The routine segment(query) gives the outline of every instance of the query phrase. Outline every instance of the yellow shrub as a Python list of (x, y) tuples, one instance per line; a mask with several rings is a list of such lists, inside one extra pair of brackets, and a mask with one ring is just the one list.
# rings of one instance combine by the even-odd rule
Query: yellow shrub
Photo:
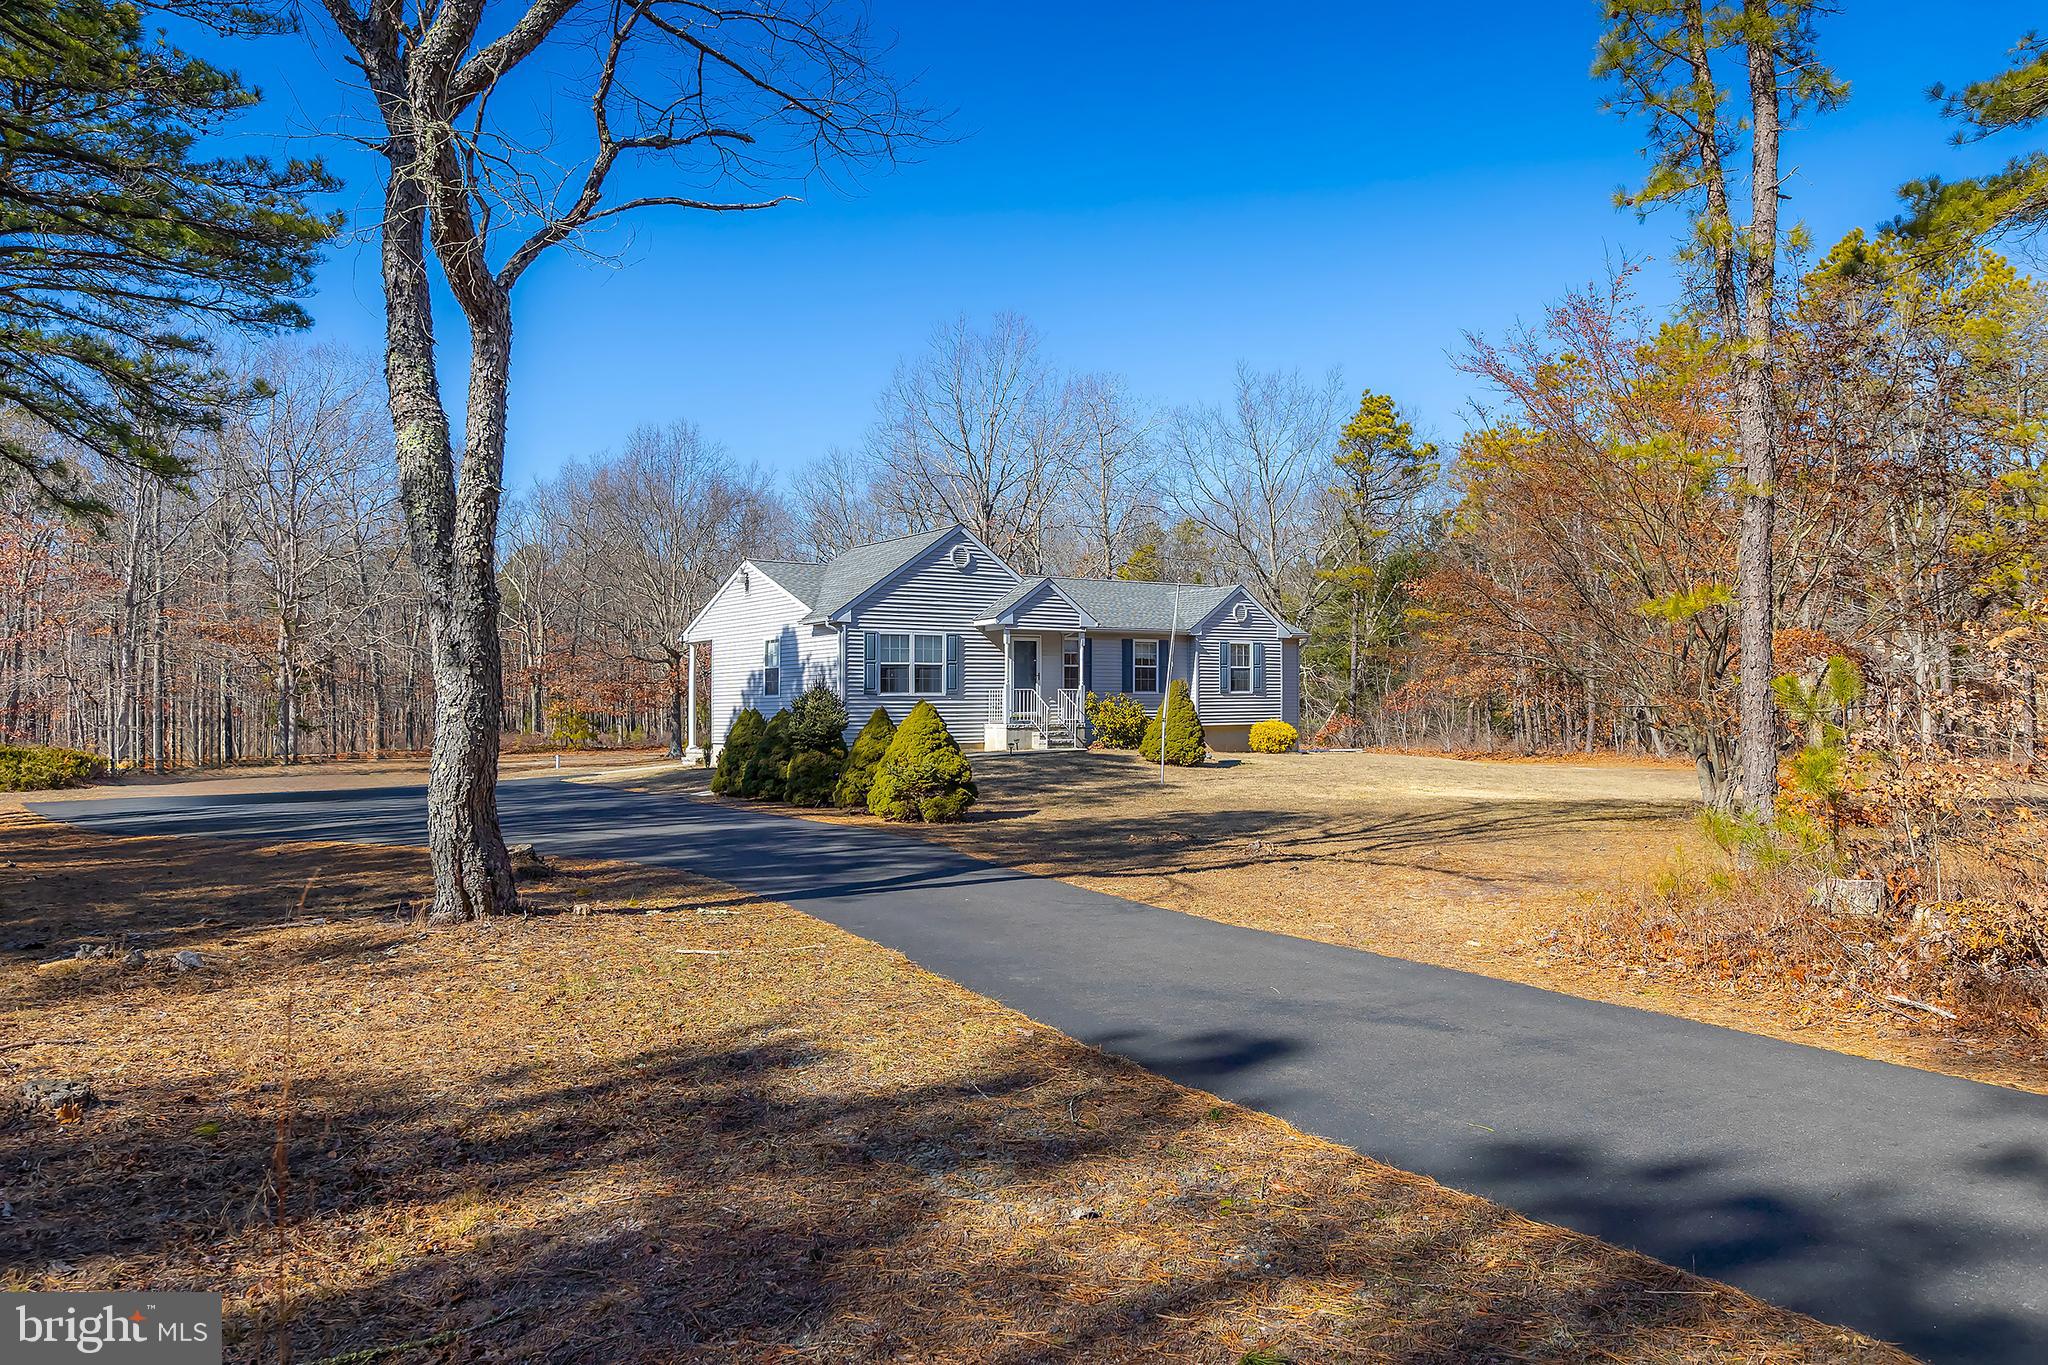
[(1261, 753), (1285, 753), (1294, 751), (1298, 747), (1299, 737), (1296, 728), (1287, 722), (1279, 720), (1266, 720), (1255, 723), (1250, 729), (1248, 743), (1251, 751)]

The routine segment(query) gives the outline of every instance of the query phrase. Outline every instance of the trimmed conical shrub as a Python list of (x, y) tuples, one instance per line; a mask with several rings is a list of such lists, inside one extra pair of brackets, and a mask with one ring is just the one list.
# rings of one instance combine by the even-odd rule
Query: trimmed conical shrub
[(896, 730), (895, 724), (885, 708), (877, 707), (857, 737), (848, 760), (833, 791), (833, 804), (844, 810), (866, 810), (875, 770), (887, 752)]
[(738, 794), (744, 798), (758, 800), (779, 800), (783, 797), (788, 764), (792, 753), (790, 737), (791, 725), (787, 711), (778, 711), (767, 723), (761, 737), (740, 772)]
[(1148, 723), (1139, 748), (1140, 756), (1157, 763), (1161, 758), (1162, 716), (1164, 720), (1165, 761), (1176, 766), (1198, 766), (1207, 760), (1205, 734), (1199, 719), (1186, 682), (1177, 678), (1171, 683), (1165, 703)]
[(801, 748), (794, 752), (786, 768), (783, 799), (791, 805), (807, 807), (825, 807), (832, 804), (836, 785), (840, 778), (845, 760), (843, 742), (837, 752)]
[(978, 795), (971, 768), (935, 707), (921, 700), (898, 729), (875, 773), (868, 800), (868, 810), (889, 820), (937, 823), (957, 820)]
[(741, 773), (754, 752), (766, 728), (766, 721), (758, 710), (750, 707), (742, 710), (734, 720), (725, 738), (711, 783), (711, 790), (717, 794), (739, 795)]

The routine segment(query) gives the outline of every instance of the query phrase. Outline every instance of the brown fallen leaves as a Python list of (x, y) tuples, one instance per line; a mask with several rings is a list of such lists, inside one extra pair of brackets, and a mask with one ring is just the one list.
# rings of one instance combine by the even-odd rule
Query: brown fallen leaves
[[(301, 1361), (391, 1346), (396, 1359), (829, 1361), (1304, 1360), (1895, 1360), (1887, 1349), (1379, 1164), (1103, 1056), (800, 913), (670, 873), (573, 863), (527, 889), (536, 917), (430, 934), (387, 913), (420, 893), (421, 859), (410, 851), (330, 847), (264, 850), (173, 840), (110, 840), (16, 819), (0, 894), (6, 939), (43, 938), (46, 949), (0, 954), (0, 1035), (30, 1043), (0, 1055), (9, 1095), (28, 1074), (89, 1076), (104, 1102), (65, 1124), (17, 1109), (0, 1129), (9, 1227), (0, 1288), (191, 1287), (226, 1293), (234, 1358)], [(115, 955), (54, 976), (31, 965), (81, 933), (128, 936), (152, 961), (130, 969)], [(177, 947), (201, 951), (206, 972), (159, 971), (153, 960)]]

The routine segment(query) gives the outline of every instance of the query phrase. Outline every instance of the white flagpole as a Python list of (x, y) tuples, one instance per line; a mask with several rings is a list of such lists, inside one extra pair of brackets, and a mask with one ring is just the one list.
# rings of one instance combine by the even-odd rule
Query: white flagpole
[(1177, 580), (1174, 585), (1174, 593), (1171, 619), (1172, 625), (1167, 643), (1166, 657), (1162, 664), (1164, 675), (1161, 680), (1162, 690), (1158, 713), (1161, 737), (1160, 768), (1160, 784), (1164, 786), (1166, 779), (1167, 732), (1167, 704), (1172, 678), (1171, 668), (1174, 640), (1178, 627), (1178, 600), (1180, 585)]

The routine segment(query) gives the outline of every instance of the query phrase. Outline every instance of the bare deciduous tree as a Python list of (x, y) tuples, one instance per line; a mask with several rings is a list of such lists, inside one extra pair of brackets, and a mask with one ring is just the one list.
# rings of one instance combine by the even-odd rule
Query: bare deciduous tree
[(858, 455), (836, 447), (798, 472), (792, 484), (795, 551), (807, 558), (824, 561), (854, 546), (886, 538), (897, 529), (897, 523), (877, 497)]
[(594, 618), (625, 656), (662, 667), (668, 699), (668, 750), (672, 757), (682, 754), (687, 660), (683, 632), (733, 566), (745, 557), (772, 557), (786, 538), (780, 508), (759, 471), (737, 467), (722, 448), (706, 442), (692, 423), (676, 422), (635, 429), (618, 460), (570, 466), (555, 485), (565, 511), (592, 552), (588, 560)]
[(1064, 402), (1075, 444), (1070, 497), (1074, 508), (1073, 524), (1085, 554), (1079, 567), (1086, 573), (1107, 577), (1114, 575), (1133, 550), (1138, 536), (1156, 513), (1160, 491), (1150, 415), (1133, 400), (1121, 375), (1088, 374), (1076, 377), (1067, 386)]
[(315, 623), (337, 624), (323, 608), (335, 602), (334, 578), (343, 571), (367, 580), (368, 566), (352, 562), (365, 529), (359, 522), (389, 503), (364, 476), (371, 463), (388, 454), (389, 438), (372, 425), (378, 393), (374, 375), (333, 352), (272, 353), (255, 367), (267, 396), (225, 423), (216, 447), (222, 479), (218, 494), (236, 500), (268, 588), (273, 621), (273, 697), (277, 755), (288, 763), (299, 755), (303, 667), (310, 652), (332, 651), (342, 642), (313, 636)]
[[(879, 68), (878, 51), (858, 12), (826, 0), (747, 0), (718, 6), (695, 0), (534, 0), (501, 32), (486, 34), (486, 0), (323, 0), (374, 105), (378, 130), (369, 140), (389, 165), (379, 226), (386, 316), (386, 368), (403, 503), (424, 586), (437, 703), (428, 815), (437, 923), (514, 907), (516, 894), (498, 823), (495, 790), (502, 685), (496, 552), (508, 410), (514, 287), (536, 261), (560, 246), (587, 244), (587, 232), (642, 209), (740, 211), (780, 204), (805, 174), (836, 165), (883, 159), (923, 126)], [(467, 329), (466, 405), (459, 452), (438, 375), (430, 263), (437, 265)], [(551, 68), (538, 111), (530, 98), (492, 100), (508, 84), (533, 97), (536, 87), (517, 78), (542, 64)], [(561, 73), (580, 59), (589, 77), (564, 81)], [(585, 132), (569, 134), (571, 110)]]
[(1230, 404), (1182, 409), (1168, 426), (1165, 445), (1172, 466), (1169, 502), (1181, 516), (1203, 527), (1224, 549), (1229, 571), (1244, 575), (1247, 584), (1282, 613), (1306, 613), (1313, 590), (1312, 577), (1328, 509), (1326, 491), (1347, 396), (1336, 373), (1314, 383), (1295, 372), (1260, 372), (1240, 364)]
[(910, 530), (958, 522), (1023, 572), (1039, 572), (1046, 547), (1049, 517), (1072, 464), (1073, 442), (1056, 381), (1041, 355), (1038, 336), (1026, 319), (1005, 312), (982, 332), (963, 316), (936, 329), (923, 356), (901, 363), (879, 402), (879, 415), (868, 442), (870, 478), (883, 507)]

